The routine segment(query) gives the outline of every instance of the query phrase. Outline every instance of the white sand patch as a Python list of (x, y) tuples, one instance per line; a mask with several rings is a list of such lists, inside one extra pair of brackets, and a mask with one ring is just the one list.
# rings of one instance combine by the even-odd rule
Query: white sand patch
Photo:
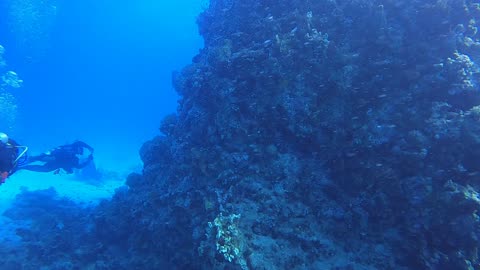
[(102, 199), (106, 199), (111, 198), (117, 188), (121, 186), (125, 183), (125, 178), (121, 179), (117, 178), (111, 179), (102, 179), (98, 185), (89, 184), (94, 182), (93, 180), (88, 183), (78, 180), (75, 175), (56, 175), (52, 173), (41, 173), (25, 171), (19, 171), (7, 179), (6, 183), (0, 186), (0, 213), (3, 213), (10, 206), (16, 195), (20, 193), (22, 189), (26, 188), (31, 191), (46, 189), (53, 187), (60, 196), (64, 196), (78, 203), (85, 204), (96, 204)]
[(84, 205), (96, 205), (100, 200), (111, 198), (117, 188), (124, 184), (125, 178), (118, 177), (110, 179), (102, 179), (101, 183), (90, 180), (86, 182), (82, 182), (74, 175), (56, 175), (52, 173), (41, 173), (26, 171), (19, 171), (7, 179), (6, 183), (0, 186), (0, 241), (3, 249), (13, 249), (16, 247), (21, 247), (21, 238), (16, 233), (17, 228), (27, 225), (13, 221), (6, 217), (1, 215), (6, 210), (10, 208), (16, 196), (24, 189), (31, 191), (47, 189), (53, 187), (61, 197), (67, 197), (77, 203)]
[[(17, 228), (29, 225), (13, 221), (2, 215), (5, 211), (11, 207), (17, 195), (25, 189), (29, 191), (43, 190), (51, 188), (54, 188), (60, 197), (66, 197), (79, 204), (84, 206), (91, 205), (95, 205), (103, 199), (110, 199), (114, 194), (116, 189), (124, 185), (129, 171), (120, 172), (116, 171), (103, 171), (102, 175), (99, 180), (87, 178), (83, 175), (43, 173), (27, 171), (19, 171), (7, 179), (6, 183), (0, 186), (0, 242), (2, 245), (0, 249), (13, 250), (17, 247), (21, 248), (21, 239), (16, 233)], [(108, 164), (114, 169), (113, 164)]]

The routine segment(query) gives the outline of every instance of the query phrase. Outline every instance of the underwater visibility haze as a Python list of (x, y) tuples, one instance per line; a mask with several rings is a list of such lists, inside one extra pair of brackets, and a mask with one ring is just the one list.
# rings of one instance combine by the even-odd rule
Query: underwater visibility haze
[(0, 176), (3, 182), (0, 186), (0, 269), (49, 270), (266, 269), (397, 270), (480, 270), (480, 91), (480, 38), (479, 34), (480, 8), (479, 0), (245, 0), (117, 1), (4, 0), (0, 5)]
[(175, 111), (177, 97), (171, 85), (171, 72), (186, 65), (204, 44), (195, 25), (195, 17), (201, 10), (201, 1), (188, 0), (166, 3), (159, 1), (30, 1), (6, 0), (2, 5), (2, 34), (1, 38), (9, 68), (18, 73), (23, 81), (23, 87), (13, 92), (17, 100), (18, 110), (14, 127), (11, 131), (25, 143), (41, 151), (75, 139), (87, 140), (98, 147), (97, 156), (102, 157), (108, 167), (131, 166), (139, 161), (137, 152), (143, 141), (158, 133), (158, 125), (163, 115)]

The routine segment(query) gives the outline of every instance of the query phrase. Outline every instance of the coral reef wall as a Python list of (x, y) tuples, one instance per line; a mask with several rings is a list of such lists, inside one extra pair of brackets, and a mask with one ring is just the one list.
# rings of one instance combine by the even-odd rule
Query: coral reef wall
[(105, 201), (91, 214), (95, 225), (87, 239), (97, 239), (84, 245), (79, 253), (90, 251), (89, 256), (73, 255), (72, 264), (99, 269), (479, 269), (478, 248), (479, 226), (480, 132), (480, 97), (478, 90), (480, 46), (477, 30), (480, 13), (480, 4), (471, 0), (446, 1), (414, 0), (403, 1), (211, 0), (210, 7), (199, 16), (198, 23), (206, 45), (189, 66), (173, 76), (173, 83), (181, 97), (177, 114), (165, 118), (160, 129), (163, 134), (146, 143), (140, 151), (145, 167), (142, 175), (132, 174), (127, 181), (128, 187), (118, 191), (111, 201)]

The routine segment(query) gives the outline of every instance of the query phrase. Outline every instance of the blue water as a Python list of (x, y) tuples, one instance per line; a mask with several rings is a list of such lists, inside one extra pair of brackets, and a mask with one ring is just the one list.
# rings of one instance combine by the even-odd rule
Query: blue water
[[(10, 90), (15, 97), (18, 105), (17, 119), (9, 132), (18, 142), (30, 146), (30, 153), (39, 153), (59, 145), (78, 139), (86, 141), (96, 149), (96, 164), (112, 170), (127, 170), (140, 164), (138, 150), (143, 142), (158, 134), (159, 121), (167, 114), (175, 111), (177, 97), (171, 85), (171, 73), (186, 65), (204, 44), (198, 33), (195, 18), (205, 5), (205, 1), (197, 0), (161, 1), (146, 0), (128, 1), (101, 1), (91, 0), (45, 1), (23, 0), (5, 0), (0, 9), (0, 42), (6, 49), (5, 56), (9, 70), (14, 70), (24, 82), (22, 88)], [(38, 11), (44, 14), (31, 14)]]

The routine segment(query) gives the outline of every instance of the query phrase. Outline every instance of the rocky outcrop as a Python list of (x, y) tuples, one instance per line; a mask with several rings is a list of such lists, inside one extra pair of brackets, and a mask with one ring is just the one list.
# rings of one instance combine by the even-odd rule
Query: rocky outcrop
[(95, 269), (276, 269), (480, 269), (478, 255), (479, 219), (479, 193), (480, 118), (477, 63), (480, 45), (477, 33), (480, 5), (472, 1), (303, 1), (299, 0), (253, 1), (211, 0), (210, 7), (198, 17), (200, 31), (205, 39), (205, 47), (189, 66), (173, 76), (173, 82), (181, 98), (177, 113), (164, 119), (159, 136), (146, 143), (140, 151), (145, 167), (142, 175), (132, 174), (127, 181), (127, 188), (118, 191), (112, 200), (99, 206), (93, 216), (96, 253), (87, 264)]

